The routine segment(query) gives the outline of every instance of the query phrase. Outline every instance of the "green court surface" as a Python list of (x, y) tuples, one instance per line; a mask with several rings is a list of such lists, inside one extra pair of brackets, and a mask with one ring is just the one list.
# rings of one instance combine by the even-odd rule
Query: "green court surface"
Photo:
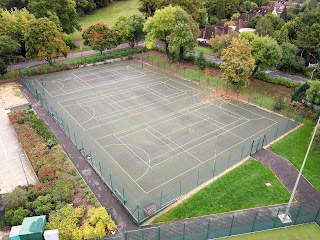
[(276, 229), (259, 232), (255, 233), (245, 234), (237, 236), (229, 237), (225, 238), (221, 238), (219, 239), (233, 240), (319, 240), (320, 238), (320, 230), (319, 226), (315, 223), (309, 223), (307, 224), (299, 225)]
[(136, 60), (123, 61), (32, 77), (31, 86), (36, 89), (36, 95), (41, 95), (42, 102), (68, 135), (101, 175), (106, 182), (125, 203), (126, 207), (139, 219), (143, 218), (185, 194), (238, 162), (266, 144), (279, 137), (296, 126), (296, 122), (247, 104), (221, 98), (216, 93), (194, 83), (166, 73)]

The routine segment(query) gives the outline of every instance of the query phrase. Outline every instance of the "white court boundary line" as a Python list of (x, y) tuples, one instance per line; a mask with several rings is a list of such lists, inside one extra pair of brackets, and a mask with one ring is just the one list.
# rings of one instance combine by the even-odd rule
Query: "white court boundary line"
[[(254, 134), (247, 138), (240, 142), (242, 142), (250, 138), (255, 135), (256, 135), (262, 131), (271, 127), (275, 124), (276, 124), (274, 120), (268, 119), (272, 121), (274, 122), (274, 123)], [(267, 117), (260, 115), (256, 113), (250, 112), (256, 115), (261, 116), (261, 118), (265, 118), (267, 119)], [(195, 97), (200, 94), (195, 94), (197, 95), (193, 95), (190, 97)], [(141, 189), (145, 192), (140, 186), (139, 184), (138, 184), (134, 181), (140, 188)], [(181, 174), (185, 174), (185, 173), (191, 170), (190, 168), (188, 171), (186, 171), (183, 173)], [(234, 147), (239, 144), (239, 143), (237, 144), (232, 146), (231, 148)], [(175, 112), (171, 115), (173, 115), (177, 114), (177, 112)], [(251, 112), (247, 109), (243, 109), (246, 111)], [(240, 108), (242, 107), (238, 106), (234, 105), (238, 108)], [(111, 158), (112, 159), (114, 160), (111, 156), (107, 153)], [(232, 112), (233, 114), (237, 114), (231, 111), (229, 112)], [(100, 145), (96, 140), (97, 144)], [(238, 126), (234, 126), (236, 127), (240, 126), (239, 124)], [(193, 106), (191, 108), (195, 106), (193, 104)], [(222, 107), (222, 109), (226, 109), (224, 108)], [(221, 103), (220, 108), (222, 105)], [(169, 180), (171, 181), (174, 179)], [(203, 161), (202, 165), (204, 163)], [(128, 175), (129, 177), (131, 176), (129, 175)], [(173, 103), (175, 102), (170, 102)], [(210, 159), (206, 160), (207, 161)], [(121, 166), (120, 167), (123, 169)], [(182, 85), (184, 85), (183, 83)], [(189, 86), (188, 88), (190, 88)], [(76, 92), (78, 92), (77, 90)], [(148, 111), (150, 111), (149, 109)], [(119, 121), (118, 119), (117, 121)], [(225, 132), (227, 132), (226, 130)], [(221, 154), (220, 152), (219, 154)], [(160, 187), (159, 185), (158, 187)]]

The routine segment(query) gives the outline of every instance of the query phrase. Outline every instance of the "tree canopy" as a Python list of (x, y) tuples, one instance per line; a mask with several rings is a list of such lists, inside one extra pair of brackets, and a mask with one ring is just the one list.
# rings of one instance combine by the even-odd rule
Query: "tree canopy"
[(2, 75), (6, 73), (7, 66), (14, 61), (20, 48), (20, 44), (16, 41), (11, 38), (11, 37), (5, 35), (1, 35), (3, 36), (0, 36), (0, 75)]
[(119, 17), (116, 23), (114, 28), (118, 33), (120, 37), (122, 42), (128, 42), (131, 48), (133, 48), (136, 42), (137, 42), (143, 38), (144, 36), (143, 28), (144, 24), (144, 19), (142, 15), (138, 14), (133, 14), (135, 15), (127, 16), (129, 17), (123, 16)]
[(241, 39), (233, 38), (229, 47), (223, 50), (221, 58), (223, 62), (221, 67), (223, 74), (222, 76), (225, 82), (230, 83), (237, 86), (238, 88), (242, 87), (246, 87), (249, 83), (249, 79), (255, 66), (255, 60), (251, 54), (251, 47), (249, 42), (245, 39)]
[(101, 53), (106, 49), (111, 49), (117, 46), (118, 44), (118, 39), (119, 37), (117, 33), (114, 29), (108, 27), (104, 22), (100, 22), (91, 26), (83, 32), (82, 36), (84, 40), (84, 44)]
[(26, 52), (26, 56), (29, 58), (34, 58), (48, 61), (49, 64), (52, 64), (52, 60), (58, 57), (67, 56), (69, 49), (63, 40), (61, 32), (58, 29), (56, 25), (47, 18), (42, 18), (38, 19), (31, 20), (28, 26), (27, 30), (25, 34)]
[(175, 7), (169, 6), (161, 10), (157, 10), (154, 16), (149, 18), (146, 22), (144, 26), (144, 31), (147, 33), (146, 38), (146, 46), (150, 49), (157, 39), (161, 41), (165, 44), (165, 51), (168, 57), (175, 56), (181, 62), (181, 56), (187, 51), (191, 51), (194, 47), (195, 41), (198, 34), (198, 27), (190, 15), (187, 14), (182, 8), (177, 6)]
[(46, 17), (55, 23), (59, 29), (61, 26), (62, 31), (68, 34), (72, 33), (76, 30), (82, 30), (77, 20), (76, 3), (74, 0), (56, 0), (52, 1), (44, 0), (29, 0), (28, 8), (37, 18)]

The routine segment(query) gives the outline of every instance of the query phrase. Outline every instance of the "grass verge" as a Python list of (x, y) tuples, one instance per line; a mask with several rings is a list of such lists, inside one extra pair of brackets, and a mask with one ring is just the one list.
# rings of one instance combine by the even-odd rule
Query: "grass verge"
[(307, 223), (309, 224), (305, 224), (296, 226), (292, 226), (284, 228), (276, 229), (265, 231), (254, 233), (247, 234), (236, 236), (224, 238), (222, 239), (231, 240), (268, 240), (272, 239), (291, 240), (318, 240), (320, 235), (320, 228), (314, 223)]
[[(139, 13), (138, 6), (139, 6), (138, 1), (139, 0), (124, 0), (122, 1), (115, 1), (113, 2), (109, 5), (105, 7), (92, 12), (90, 15), (86, 15), (80, 18), (79, 19), (79, 24), (81, 25), (82, 31), (89, 27), (89, 26), (102, 21), (106, 23), (107, 25), (112, 27), (115, 23), (119, 16), (123, 15), (127, 16), (132, 14)], [(76, 32), (72, 34), (72, 36), (77, 46), (83, 45), (82, 32), (76, 31)]]
[[(315, 125), (312, 121), (306, 120), (303, 127), (292, 133), (280, 141), (276, 143), (269, 147), (269, 150), (288, 160), (299, 170), (300, 170), (303, 161), (309, 144), (310, 139), (312, 135)], [(320, 168), (320, 157), (318, 153), (311, 149), (304, 168), (303, 174), (308, 181), (320, 192), (320, 174), (319, 176)]]
[[(213, 183), (198, 192), (181, 204), (159, 217), (155, 219), (154, 223), (173, 221), (188, 218), (213, 214), (238, 210), (262, 206), (277, 204), (287, 202), (290, 196), (289, 192), (285, 188), (271, 170), (257, 161), (252, 159), (243, 164), (220, 178)], [(271, 186), (269, 187), (265, 185), (266, 182), (270, 182)]]
[(203, 46), (196, 46), (194, 50), (198, 52), (202, 52), (206, 54), (210, 54), (213, 55), (213, 52), (211, 48), (201, 47)]

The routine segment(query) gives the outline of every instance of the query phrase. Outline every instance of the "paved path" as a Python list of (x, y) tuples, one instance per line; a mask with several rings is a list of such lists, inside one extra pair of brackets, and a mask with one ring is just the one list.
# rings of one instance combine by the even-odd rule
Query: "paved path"
[(35, 174), (31, 165), (18, 140), (17, 140), (15, 132), (10, 122), (7, 114), (4, 108), (0, 102), (0, 167), (0, 187), (0, 194), (6, 193), (12, 191), (16, 187), (20, 185), (23, 186), (33, 185), (38, 183), (37, 177)]
[[(266, 71), (265, 72), (265, 73), (271, 76), (276, 77), (286, 78), (286, 79), (297, 82), (304, 83), (309, 79), (301, 76), (288, 74), (277, 70), (276, 71), (270, 70)], [(10, 65), (8, 69), (11, 71), (35, 66), (40, 65), (48, 64), (47, 61), (31, 60), (33, 61), (28, 61), (20, 63), (18, 63)], [(57, 62), (72, 59), (88, 56), (101, 54), (98, 52), (93, 50), (89, 50), (87, 51), (79, 52), (75, 52), (71, 53), (65, 58), (62, 57), (55, 60)], [(208, 54), (204, 54), (205, 58), (216, 63), (221, 64), (222, 60), (212, 55)], [(105, 50), (103, 53), (111, 52), (117, 50), (128, 48), (128, 44), (124, 43), (110, 50)], [(144, 46), (144, 41), (140, 41), (137, 46)], [(160, 47), (164, 46), (160, 43), (156, 43), (156, 46)], [(197, 52), (195, 52), (195, 56), (196, 55), (200, 54)]]
[[(253, 155), (253, 157), (271, 169), (287, 189), (291, 194), (294, 187), (299, 172), (288, 160), (284, 159), (277, 155), (265, 149), (261, 149)], [(302, 176), (300, 179), (295, 195), (295, 199), (301, 204), (310, 203), (320, 203), (320, 193)]]
[(111, 192), (101, 179), (92, 168), (89, 163), (85, 160), (83, 156), (73, 143), (62, 130), (59, 126), (49, 114), (35, 98), (22, 82), (23, 89), (22, 90), (25, 95), (30, 103), (31, 103), (33, 108), (46, 124), (55, 137), (63, 148), (73, 163), (76, 167), (83, 178), (99, 201), (107, 210), (112, 217), (115, 221), (117, 225), (120, 232), (128, 231), (137, 227), (121, 205), (118, 202)]

